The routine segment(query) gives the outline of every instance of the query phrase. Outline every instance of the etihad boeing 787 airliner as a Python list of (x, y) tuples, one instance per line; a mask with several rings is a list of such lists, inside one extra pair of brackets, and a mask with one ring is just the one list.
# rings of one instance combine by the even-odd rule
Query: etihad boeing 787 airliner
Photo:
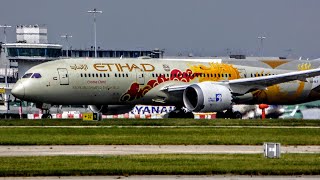
[[(275, 104), (293, 104), (311, 101), (320, 99), (319, 87), (320, 83), (320, 61), (265, 61), (263, 66), (256, 67), (257, 61), (249, 61), (221, 59), (145, 59), (141, 58), (133, 59), (91, 59), (78, 58), (74, 59), (64, 59), (48, 62), (35, 66), (28, 70), (12, 89), (12, 94), (17, 98), (27, 101), (35, 102), (39, 108), (46, 110), (52, 105), (60, 105), (64, 104), (71, 105), (89, 105), (93, 111), (109, 114), (128, 112), (135, 104), (156, 105), (175, 105), (177, 110), (168, 115), (183, 117), (191, 115), (187, 112), (218, 112), (217, 117), (242, 117), (238, 112), (232, 112), (232, 105), (237, 104), (256, 104), (260, 103)], [(186, 109), (187, 113), (180, 109)]]

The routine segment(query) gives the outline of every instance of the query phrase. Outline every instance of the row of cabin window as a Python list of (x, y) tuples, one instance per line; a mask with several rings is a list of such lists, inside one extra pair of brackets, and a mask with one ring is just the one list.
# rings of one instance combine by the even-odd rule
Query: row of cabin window
[[(231, 74), (210, 74), (200, 73), (196, 73), (194, 74), (171, 74), (171, 77), (231, 77)], [(169, 77), (169, 74), (152, 74), (152, 77), (166, 76)]]
[[(85, 73), (81, 73), (80, 76), (81, 77), (110, 77), (110, 75), (109, 73), (105, 74), (107, 73), (91, 73), (93, 74), (87, 73), (89, 74)], [(115, 77), (128, 77), (130, 76), (126, 73), (127, 74), (121, 73), (115, 73)]]
[[(171, 75), (171, 77), (231, 77), (231, 74), (207, 74), (201, 73), (191, 74), (157, 74), (152, 73), (152, 77), (157, 77), (164, 76), (168, 77)], [(110, 77), (109, 73), (91, 73), (93, 74), (87, 73), (81, 73), (80, 76), (83, 77)], [(126, 73), (115, 73), (114, 76), (117, 77), (128, 77), (128, 74)], [(275, 75), (273, 74), (251, 74), (251, 77), (257, 77), (264, 76)], [(142, 76), (143, 78), (143, 73)]]
[[(171, 77), (231, 77), (231, 74), (211, 74), (198, 73), (194, 74), (171, 74)], [(110, 77), (109, 73), (91, 73), (93, 74), (87, 73), (81, 73), (80, 76), (83, 77)], [(114, 76), (117, 77), (128, 77), (128, 74), (120, 73), (115, 73)], [(165, 76), (169, 77), (169, 74), (156, 74), (152, 73), (152, 77), (156, 77)], [(143, 73), (142, 76), (143, 78)]]
[(251, 77), (256, 77), (265, 76), (276, 75), (274, 74), (251, 74)]

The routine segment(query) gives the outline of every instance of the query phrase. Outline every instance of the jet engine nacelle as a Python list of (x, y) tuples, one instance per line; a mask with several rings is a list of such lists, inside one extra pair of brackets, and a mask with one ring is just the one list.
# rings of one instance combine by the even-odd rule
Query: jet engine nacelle
[(89, 105), (89, 108), (92, 112), (97, 113), (101, 113), (105, 115), (111, 115), (122, 114), (130, 112), (133, 108), (135, 106), (129, 105)]
[(191, 111), (196, 112), (216, 112), (221, 111), (232, 108), (232, 96), (231, 91), (228, 87), (210, 82), (201, 82), (203, 83), (193, 84), (189, 86), (184, 90), (183, 97), (183, 101), (186, 108)]

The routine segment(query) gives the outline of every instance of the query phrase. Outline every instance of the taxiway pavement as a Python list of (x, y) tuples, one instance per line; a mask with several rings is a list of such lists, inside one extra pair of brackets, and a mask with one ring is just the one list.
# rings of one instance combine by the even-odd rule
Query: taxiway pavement
[[(50, 156), (67, 155), (84, 156), (107, 155), (119, 155), (142, 154), (255, 154), (264, 152), (264, 147), (261, 145), (256, 146), (248, 145), (60, 145), (51, 145), (39, 146), (35, 145), (19, 146), (0, 146), (0, 157), (13, 156)], [(320, 146), (281, 146), (281, 153), (320, 153)]]

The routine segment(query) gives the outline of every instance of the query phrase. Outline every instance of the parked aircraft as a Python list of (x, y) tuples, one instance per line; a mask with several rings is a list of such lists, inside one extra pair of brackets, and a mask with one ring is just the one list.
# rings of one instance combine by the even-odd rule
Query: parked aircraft
[[(176, 106), (176, 110), (170, 113), (169, 117), (191, 117), (193, 112), (217, 112), (217, 117), (241, 118), (241, 113), (237, 111), (233, 112), (231, 107), (235, 104), (257, 104), (262, 103), (278, 105), (285, 104), (296, 104), (320, 99), (319, 89), (320, 79), (320, 61), (252, 61), (225, 59), (117, 59), (90, 59), (78, 58), (76, 59), (64, 59), (48, 62), (35, 66), (28, 70), (12, 89), (12, 94), (19, 99), (36, 103), (38, 108), (48, 110), (51, 105), (89, 105), (94, 112), (101, 112), (105, 114), (114, 114), (128, 112), (135, 104), (156, 105), (171, 105)], [(46, 117), (50, 116), (50, 112), (46, 111)]]

